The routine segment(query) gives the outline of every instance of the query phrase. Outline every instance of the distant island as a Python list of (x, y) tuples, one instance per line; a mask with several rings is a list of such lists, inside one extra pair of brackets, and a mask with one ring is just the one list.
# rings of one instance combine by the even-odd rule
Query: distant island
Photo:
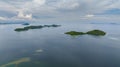
[(24, 23), (21, 25), (31, 25), (28, 23)]
[(57, 25), (54, 24), (50, 25), (44, 25), (32, 26), (28, 26), (21, 28), (17, 28), (13, 31), (21, 32), (22, 31), (27, 31), (31, 29), (40, 29), (48, 27), (60, 27), (62, 25)]
[(106, 35), (106, 32), (99, 30), (90, 30), (92, 31), (84, 32), (82, 32), (72, 31), (64, 33), (72, 36), (81, 35), (87, 35), (85, 34), (97, 36), (102, 36)]

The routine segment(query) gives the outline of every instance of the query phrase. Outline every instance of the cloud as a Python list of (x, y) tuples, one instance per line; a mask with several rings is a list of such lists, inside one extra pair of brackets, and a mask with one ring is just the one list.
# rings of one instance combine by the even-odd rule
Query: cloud
[[(14, 17), (16, 17), (20, 19), (22, 18), (27, 19), (34, 19), (32, 18), (38, 19), (50, 17), (53, 17), (48, 19), (51, 19), (60, 20), (61, 17), (61, 20), (64, 16), (65, 19), (70, 18), (69, 20), (74, 19), (76, 20), (77, 17), (77, 20), (82, 20), (79, 18), (86, 18), (99, 20), (104, 19), (112, 19), (110, 18), (114, 17), (116, 18), (120, 16), (118, 16), (116, 17), (116, 14), (115, 14), (120, 8), (119, 6), (120, 0), (1, 0), (0, 3), (0, 14), (1, 16), (5, 16), (6, 17), (11, 16), (11, 18)], [(119, 9), (117, 10), (116, 11), (116, 12), (111, 15), (110, 10), (113, 12), (111, 9)], [(18, 14), (18, 11), (22, 11), (20, 12)], [(2, 14), (1, 12), (2, 10)]]
[(68, 10), (66, 9), (73, 10), (79, 7), (81, 5), (77, 2), (79, 1), (73, 0), (68, 0), (70, 1), (66, 0), (61, 0), (61, 1), (56, 3), (55, 7), (58, 9), (64, 9)]
[(6, 20), (8, 19), (4, 17), (0, 17), (0, 20)]
[(16, 12), (18, 8), (17, 8), (13, 5), (3, 2), (0, 1), (0, 16), (7, 17), (11, 17), (16, 14)]
[(18, 13), (17, 17), (15, 18), (22, 19), (30, 19), (28, 20), (32, 19), (32, 14), (26, 14), (26, 16), (22, 10), (21, 9)]
[(44, 5), (46, 1), (47, 0), (33, 0), (33, 2), (40, 5)]

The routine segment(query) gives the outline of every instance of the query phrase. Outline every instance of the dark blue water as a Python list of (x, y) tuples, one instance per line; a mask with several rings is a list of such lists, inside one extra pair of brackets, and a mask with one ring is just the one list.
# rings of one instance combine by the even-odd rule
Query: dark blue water
[[(17, 67), (120, 67), (120, 33), (119, 28), (120, 30), (120, 25), (104, 24), (76, 23), (60, 23), (61, 27), (51, 28), (46, 28), (31, 30), (22, 32), (18, 32), (14, 31), (15, 28), (24, 27), (24, 26), (19, 24), (5, 25), (0, 25), (0, 66), (8, 63), (20, 58), (29, 57), (31, 58), (31, 62), (28, 62), (22, 63)], [(99, 29), (104, 31), (108, 33), (106, 34), (108, 35), (99, 37), (95, 36), (86, 35), (73, 37), (65, 34), (63, 33), (70, 31), (78, 31), (85, 32), (94, 29)], [(36, 25), (53, 24), (51, 23), (35, 23), (33, 24), (30, 25)], [(36, 64), (34, 62), (40, 62)], [(12, 66), (8, 66), (10, 67), (14, 67), (14, 65)]]

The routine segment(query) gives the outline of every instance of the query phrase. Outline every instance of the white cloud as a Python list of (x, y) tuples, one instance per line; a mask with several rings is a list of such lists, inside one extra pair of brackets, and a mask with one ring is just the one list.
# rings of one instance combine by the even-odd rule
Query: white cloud
[(33, 1), (35, 4), (44, 5), (46, 1), (47, 0), (33, 0)]
[(24, 14), (24, 13), (21, 9), (18, 13), (17, 18), (22, 19), (32, 19), (32, 14)]
[(74, 0), (68, 0), (70, 1), (66, 0), (62, 0), (58, 2), (56, 2), (55, 7), (57, 7), (59, 9), (74, 9), (79, 7), (80, 5), (78, 1)]
[[(59, 18), (57, 19), (64, 17), (64, 18), (68, 18), (72, 19), (77, 17), (80, 18), (78, 17), (93, 19), (93, 18), (95, 19), (99, 19), (112, 18), (109, 16), (105, 17), (97, 15), (95, 14), (99, 14), (105, 12), (107, 10), (114, 8), (120, 8), (119, 6), (120, 0), (113, 0), (115, 1), (111, 0), (29, 0), (23, 1), (25, 0), (19, 1), (20, 0), (15, 1), (7, 0), (9, 1), (5, 0), (7, 1), (0, 1), (0, 10), (2, 10), (7, 11), (11, 13), (15, 13), (17, 15), (14, 15), (18, 18), (31, 19), (36, 17), (40, 18), (39, 17), (45, 16), (56, 17), (53, 19)], [(18, 16), (17, 13), (18, 10), (23, 12), (19, 12)], [(14, 17), (13, 15), (12, 17)]]
[(6, 20), (8, 19), (4, 17), (0, 17), (0, 20)]
[(15, 12), (17, 9), (15, 6), (4, 2), (0, 2), (0, 10), (11, 11), (11, 12)]

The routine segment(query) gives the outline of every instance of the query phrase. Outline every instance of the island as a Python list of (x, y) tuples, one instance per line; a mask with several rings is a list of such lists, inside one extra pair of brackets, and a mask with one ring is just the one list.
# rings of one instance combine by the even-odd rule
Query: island
[(21, 25), (31, 25), (28, 23), (24, 23)]
[(87, 34), (83, 32), (71, 31), (70, 32), (66, 32), (65, 34), (72, 35), (72, 36), (77, 35), (82, 35)]
[(50, 25), (42, 25), (32, 26), (28, 26), (21, 28), (17, 28), (13, 31), (21, 32), (22, 31), (27, 31), (31, 29), (40, 29), (48, 27), (60, 27), (62, 25), (57, 25), (54, 24)]
[(103, 36), (106, 35), (106, 32), (99, 30), (90, 30), (92, 31), (84, 32), (80, 32), (74, 31), (66, 32), (65, 34), (71, 35), (71, 36), (84, 35), (88, 34), (89, 35), (99, 36)]
[(99, 36), (103, 36), (106, 35), (106, 32), (99, 30), (91, 30), (93, 31), (88, 31), (86, 34)]

